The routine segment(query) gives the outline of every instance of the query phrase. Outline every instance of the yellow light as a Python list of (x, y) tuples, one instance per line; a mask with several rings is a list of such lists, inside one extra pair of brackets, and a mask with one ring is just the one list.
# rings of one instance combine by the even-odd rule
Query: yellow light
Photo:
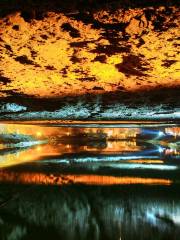
[(110, 142), (108, 142), (108, 146), (107, 147), (111, 149), (113, 149), (113, 144)]
[(113, 130), (109, 130), (107, 133), (108, 137), (112, 136), (113, 134)]
[(149, 159), (138, 159), (136, 160), (132, 160), (126, 161), (132, 163), (147, 164), (162, 164), (165, 162), (162, 160), (155, 160), (151, 159), (153, 160)]
[(41, 138), (42, 134), (41, 132), (37, 132), (36, 134), (39, 138), (40, 136)]
[(41, 151), (42, 150), (41, 146), (39, 146), (36, 148), (37, 151)]

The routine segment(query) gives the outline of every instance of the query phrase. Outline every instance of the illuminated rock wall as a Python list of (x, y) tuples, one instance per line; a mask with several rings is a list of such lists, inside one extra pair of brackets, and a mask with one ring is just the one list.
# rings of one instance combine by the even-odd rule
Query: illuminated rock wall
[[(135, 1), (129, 1), (124, 4), (104, 4), (99, 8), (101, 1), (89, 1), (86, 5), (84, 1), (76, 1), (72, 8), (59, 5), (45, 4), (39, 7), (39, 2), (35, 3), (28, 1), (27, 6), (20, 4), (19, 8), (5, 7), (6, 15), (1, 14), (0, 23), (0, 95), (1, 99), (9, 97), (28, 98), (55, 99), (70, 96), (85, 96), (85, 100), (89, 94), (100, 96), (110, 93), (111, 100), (103, 101), (102, 106), (111, 105), (112, 101), (123, 104), (117, 107), (113, 112), (117, 113), (119, 107), (124, 113), (123, 105), (125, 101), (125, 109), (128, 104), (128, 96), (132, 94), (130, 98), (131, 105), (137, 105), (134, 101), (137, 96), (133, 94), (142, 93), (140, 102), (147, 100), (146, 104), (151, 105), (154, 101), (157, 107), (162, 107), (161, 102), (172, 110), (175, 102), (179, 101), (179, 96), (174, 100), (177, 90), (180, 86), (179, 69), (178, 33), (179, 27), (179, 8), (174, 2), (156, 3), (142, 5)], [(83, 110), (77, 117), (84, 118), (90, 118), (93, 110), (97, 118), (98, 106), (101, 96), (93, 103), (93, 99), (87, 100), (93, 108), (86, 106), (82, 99), (71, 115), (75, 118), (78, 106)], [(153, 97), (154, 92), (162, 89), (167, 89), (167, 96), (160, 93)], [(67, 113), (58, 114), (57, 118), (68, 118)], [(55, 105), (62, 105), (70, 100), (65, 99)], [(103, 109), (101, 109), (102, 114), (101, 118), (109, 118), (108, 112), (103, 116)], [(112, 118), (127, 118), (127, 116), (120, 116), (116, 115)], [(44, 11), (41, 17), (36, 12)], [(48, 118), (47, 114), (41, 118)], [(130, 109), (127, 115), (132, 114)], [(46, 103), (42, 108), (46, 109)], [(74, 98), (76, 103), (79, 101)], [(147, 96), (142, 95), (147, 93)]]

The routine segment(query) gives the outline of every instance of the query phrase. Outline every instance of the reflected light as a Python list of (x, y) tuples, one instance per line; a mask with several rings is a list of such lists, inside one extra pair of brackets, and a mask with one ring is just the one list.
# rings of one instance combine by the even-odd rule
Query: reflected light
[(41, 145), (40, 147), (39, 145), (36, 149), (37, 151), (41, 151), (42, 149)]
[(113, 149), (113, 145), (110, 141), (109, 143), (108, 141), (107, 148), (112, 149)]
[(174, 136), (174, 137), (179, 136), (180, 136), (180, 127), (169, 127), (165, 128), (165, 130), (166, 134)]
[(158, 150), (161, 154), (164, 150), (164, 148), (160, 147), (158, 147)]
[(35, 134), (39, 137), (43, 136), (42, 135), (42, 132), (38, 132)]
[[(125, 160), (127, 161), (132, 160), (141, 160), (145, 163), (144, 159), (157, 159), (156, 162), (146, 162), (146, 166), (141, 166), (144, 168), (166, 169), (167, 167), (171, 170), (178, 168), (174, 166), (166, 166), (160, 165), (159, 167), (157, 160), (161, 160), (166, 155), (179, 155), (178, 149), (178, 139), (169, 138), (164, 140), (153, 142), (147, 141), (151, 146), (146, 146), (146, 139), (141, 139), (142, 127), (136, 128), (127, 127), (107, 128), (104, 127), (100, 128), (97, 127), (77, 128), (75, 132), (73, 127), (46, 126), (38, 125), (12, 124), (1, 124), (0, 127), (2, 141), (0, 146), (0, 150), (6, 153), (0, 156), (0, 167), (7, 167), (23, 163), (30, 161), (39, 160), (47, 157), (60, 156), (67, 153), (80, 153), (86, 151), (88, 157), (86, 158), (79, 155), (75, 161), (78, 162), (116, 161)], [(18, 149), (15, 149), (16, 153), (7, 149), (7, 144), (3, 143), (7, 137), (10, 139), (8, 144), (12, 150), (15, 146), (12, 139), (12, 145), (11, 140), (12, 135), (16, 134), (18, 128), (19, 135), (14, 137), (16, 137), (18, 142)], [(125, 168), (141, 168), (140, 163), (136, 161), (122, 166)], [(153, 127), (146, 134), (158, 133), (158, 132), (162, 133), (164, 131), (153, 130)], [(172, 131), (178, 134), (179, 127), (172, 129), (169, 127), (168, 131)], [(24, 142), (26, 136), (35, 140)], [(97, 139), (98, 135), (103, 136), (103, 139)], [(40, 146), (40, 140), (41, 138), (42, 145)], [(165, 130), (165, 135), (167, 135), (167, 130)], [(113, 140), (112, 140), (107, 136), (111, 136)], [(68, 136), (72, 137), (70, 141)], [(142, 129), (144, 133), (146, 130)], [(138, 163), (140, 164), (133, 164), (134, 163)]]
[(35, 184), (56, 185), (76, 184), (97, 185), (129, 185), (133, 184), (158, 185), (170, 185), (174, 182), (168, 179), (154, 178), (128, 177), (117, 177), (111, 176), (89, 175), (57, 175), (50, 174), (52, 175), (47, 175), (43, 173), (17, 173), (5, 171), (1, 171), (0, 174), (0, 181), (3, 182), (21, 183), (24, 184)]
[(107, 130), (107, 136), (110, 137), (113, 135), (113, 130), (109, 130), (108, 132)]
[(158, 137), (161, 137), (165, 134), (163, 132), (159, 131), (158, 135), (160, 136)]
[(135, 163), (150, 164), (161, 164), (165, 162), (162, 160), (157, 160), (149, 159), (151, 160), (143, 159), (140, 159), (136, 160), (130, 160), (126, 162)]

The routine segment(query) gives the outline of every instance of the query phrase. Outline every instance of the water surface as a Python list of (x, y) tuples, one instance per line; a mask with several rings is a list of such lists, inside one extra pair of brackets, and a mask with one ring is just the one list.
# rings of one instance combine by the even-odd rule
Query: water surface
[(180, 229), (180, 190), (179, 186), (180, 180), (180, 128), (179, 124), (159, 123), (124, 123), (108, 124), (104, 123), (92, 124), (93, 123), (44, 124), (39, 122), (38, 124), (22, 123), (16, 124), (0, 123), (0, 233), (1, 239), (123, 239), (134, 239), (134, 235), (138, 239), (179, 239)]

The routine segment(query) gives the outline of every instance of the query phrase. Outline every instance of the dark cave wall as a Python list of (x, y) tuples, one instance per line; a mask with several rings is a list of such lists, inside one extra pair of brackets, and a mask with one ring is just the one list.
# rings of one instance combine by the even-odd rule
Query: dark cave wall
[(103, 8), (106, 9), (114, 10), (121, 7), (126, 8), (130, 8), (154, 6), (168, 6), (179, 5), (177, 0), (149, 0), (145, 1), (139, 0), (72, 0), (65, 0), (67, 1), (59, 0), (31, 0), (0, 0), (0, 17), (4, 17), (4, 16), (13, 12), (18, 11), (24, 12), (24, 14), (29, 14), (29, 18), (41, 18), (46, 12), (51, 11), (63, 12), (80, 11), (95, 11)]

